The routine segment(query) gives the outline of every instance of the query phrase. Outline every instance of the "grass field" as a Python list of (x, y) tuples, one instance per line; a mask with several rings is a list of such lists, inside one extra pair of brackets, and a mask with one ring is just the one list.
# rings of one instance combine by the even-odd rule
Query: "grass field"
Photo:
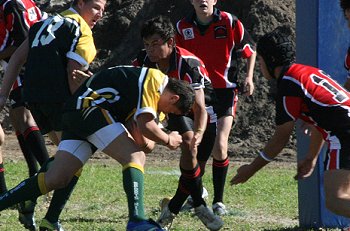
[[(223, 217), (225, 224), (223, 230), (298, 230), (297, 189), (297, 182), (292, 179), (295, 172), (295, 165), (270, 165), (257, 174), (246, 184), (233, 187), (229, 186), (228, 182), (236, 168), (230, 168), (225, 193), (225, 202), (229, 210), (229, 215)], [(127, 205), (121, 181), (121, 168), (114, 160), (105, 162), (92, 161), (87, 164), (77, 187), (61, 216), (61, 222), (65, 230), (84, 231), (90, 230), (113, 231), (125, 230), (127, 219)], [(145, 199), (146, 213), (155, 220), (159, 214), (158, 202), (165, 196), (172, 196), (176, 190), (179, 173), (177, 165), (167, 167), (163, 165), (153, 165), (146, 166), (145, 185)], [(6, 177), (8, 186), (13, 187), (26, 177), (27, 169), (23, 161), (19, 160), (6, 163)], [(189, 212), (183, 212), (175, 219), (172, 230), (205, 230), (204, 226)], [(0, 221), (0, 230), (13, 231), (24, 230), (17, 220), (17, 210), (6, 210), (1, 212)], [(204, 184), (209, 192), (208, 204), (211, 204), (212, 195), (211, 170), (208, 166), (204, 179)], [(46, 210), (45, 196), (38, 199), (38, 205), (36, 209), (36, 217), (39, 222)]]

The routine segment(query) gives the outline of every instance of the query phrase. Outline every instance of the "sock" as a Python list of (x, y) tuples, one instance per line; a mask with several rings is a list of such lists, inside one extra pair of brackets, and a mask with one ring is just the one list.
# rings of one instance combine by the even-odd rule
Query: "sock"
[(5, 179), (4, 174), (5, 169), (4, 168), (3, 163), (0, 163), (0, 192), (1, 194), (6, 192), (7, 190), (6, 183)]
[(45, 217), (49, 222), (54, 223), (58, 222), (59, 217), (61, 213), (77, 183), (79, 179), (79, 177), (75, 175), (70, 182), (67, 187), (63, 188), (64, 189), (55, 190), (53, 196), (51, 200), (50, 205), (46, 214)]
[(179, 181), (177, 190), (174, 196), (170, 201), (168, 205), (170, 211), (174, 214), (178, 214), (180, 211), (182, 206), (190, 194), (190, 190), (189, 187), (185, 187), (191, 182), (187, 182), (189, 181), (181, 175)]
[(16, 136), (22, 152), (23, 154), (28, 167), (30, 177), (36, 174), (38, 170), (38, 169), (35, 158), (26, 144), (23, 136), (19, 131), (16, 131)]
[(213, 204), (215, 204), (217, 202), (223, 202), (223, 196), (226, 178), (229, 164), (229, 159), (227, 158), (224, 160), (220, 161), (213, 159), (213, 177), (214, 195)]
[(26, 144), (29, 149), (33, 154), (41, 166), (43, 163), (49, 159), (49, 157), (47, 149), (45, 145), (45, 141), (38, 127), (34, 126), (29, 128), (24, 132), (24, 139)]
[(128, 164), (123, 166), (123, 184), (124, 190), (127, 196), (129, 213), (129, 220), (138, 222), (139, 221), (146, 220), (144, 209), (144, 171), (143, 167), (137, 164), (133, 163)]
[(203, 187), (201, 174), (199, 165), (197, 164), (195, 168), (192, 170), (191, 183), (191, 194), (193, 201), (193, 206), (194, 208), (199, 206), (201, 205), (205, 205), (206, 207), (206, 203), (202, 197)]
[(23, 181), (15, 187), (0, 195), (0, 211), (19, 203), (20, 202), (29, 200), (36, 201), (36, 198), (48, 192), (46, 188), (46, 186), (44, 182), (44, 173), (40, 173)]

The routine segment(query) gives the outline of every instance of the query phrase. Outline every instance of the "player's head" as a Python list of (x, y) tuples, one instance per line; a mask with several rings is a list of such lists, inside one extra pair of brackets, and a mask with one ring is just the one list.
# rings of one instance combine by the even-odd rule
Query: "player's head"
[[(295, 47), (291, 37), (292, 37), (292, 32), (290, 27), (286, 25), (278, 27), (271, 32), (267, 33), (258, 40), (257, 47), (257, 51), (259, 56), (259, 60), (262, 58), (266, 66), (268, 72), (271, 77), (274, 77), (274, 72), (276, 67), (283, 66), (288, 66), (295, 62)], [(266, 76), (263, 71), (264, 76)]]
[(190, 0), (190, 1), (194, 8), (197, 15), (199, 14), (207, 16), (211, 16), (212, 15), (214, 11), (214, 7), (216, 4), (218, 0), (209, 0), (205, 1), (199, 0)]
[(348, 26), (350, 29), (350, 0), (340, 0), (340, 5), (343, 11), (345, 17), (348, 22)]
[(340, 0), (340, 5), (344, 12), (345, 12), (346, 9), (350, 9), (350, 0)]
[(190, 86), (188, 82), (180, 80), (173, 78), (168, 78), (168, 82), (165, 89), (169, 94), (164, 98), (167, 98), (168, 103), (167, 104), (165, 100), (161, 103), (165, 113), (169, 113), (169, 111), (165, 111), (172, 106), (172, 105), (176, 107), (176, 112), (172, 112), (172, 113), (179, 114), (183, 115), (188, 113), (192, 107), (194, 103), (195, 94), (194, 89)]
[(102, 18), (105, 7), (106, 1), (108, 0), (74, 0), (72, 4), (72, 6), (86, 22), (89, 26), (91, 28), (93, 28), (100, 19)]
[(173, 25), (168, 17), (162, 16), (157, 16), (146, 21), (143, 25), (141, 31), (141, 35), (147, 54), (152, 62), (158, 62), (162, 59), (168, 58), (172, 51), (175, 45), (175, 41), (174, 37), (175, 35), (175, 31)]

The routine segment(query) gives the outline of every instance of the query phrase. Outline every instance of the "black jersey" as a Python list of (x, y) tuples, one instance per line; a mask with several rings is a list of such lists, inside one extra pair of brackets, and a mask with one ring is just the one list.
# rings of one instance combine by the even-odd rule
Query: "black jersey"
[(117, 117), (118, 121), (125, 121), (134, 115), (135, 119), (140, 113), (151, 113), (157, 119), (158, 107), (158, 101), (168, 81), (168, 77), (158, 70), (154, 69), (133, 67), (131, 66), (118, 66), (100, 71), (87, 80), (66, 103), (66, 110), (78, 110), (97, 106), (107, 110)]
[(27, 60), (25, 76), (24, 98), (26, 102), (33, 103), (59, 103), (64, 102), (71, 95), (68, 82), (67, 67), (68, 59), (74, 59), (83, 66), (88, 68), (88, 64), (92, 61), (96, 53), (91, 31), (86, 22), (76, 13), (69, 10), (63, 12), (64, 17), (60, 15), (54, 15), (43, 21), (37, 23), (32, 26), (29, 31), (29, 42), (30, 48)]

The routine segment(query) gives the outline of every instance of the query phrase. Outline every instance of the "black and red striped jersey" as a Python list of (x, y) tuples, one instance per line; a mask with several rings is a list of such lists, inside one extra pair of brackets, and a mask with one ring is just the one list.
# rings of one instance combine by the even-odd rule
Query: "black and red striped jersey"
[[(170, 59), (170, 65), (168, 70), (166, 74), (171, 78), (175, 78), (189, 82), (194, 89), (203, 88), (205, 95), (205, 101), (206, 105), (213, 105), (216, 101), (216, 97), (210, 80), (205, 66), (202, 60), (189, 51), (178, 46), (175, 46)], [(153, 68), (157, 68), (157, 64), (155, 62), (151, 62), (146, 52), (146, 50), (142, 50), (137, 57), (133, 62), (133, 66), (141, 66)]]
[(347, 77), (350, 78), (350, 47), (349, 47), (346, 54), (345, 59), (344, 65), (346, 69), (348, 72), (348, 73)]
[(214, 88), (233, 88), (237, 87), (237, 81), (238, 67), (237, 60), (239, 57), (248, 58), (255, 52), (255, 47), (254, 43), (243, 25), (237, 17), (229, 13), (214, 8), (214, 19), (213, 21), (204, 32), (201, 32), (195, 20), (195, 12), (188, 16), (177, 22), (176, 29), (177, 30), (176, 39), (177, 45), (186, 49), (193, 53), (197, 56), (202, 59), (205, 64)]
[(314, 67), (298, 64), (293, 64), (278, 80), (278, 88), (276, 106), (276, 124), (280, 125), (286, 122), (298, 120), (298, 118), (315, 125), (323, 134), (326, 140), (330, 133), (337, 135), (341, 134), (346, 130), (350, 130), (350, 93), (323, 71)]
[(1, 15), (0, 26), (0, 51), (11, 45), (18, 47), (27, 37), (29, 28), (35, 23), (42, 19), (42, 13), (41, 11), (32, 0), (2, 0), (0, 3), (0, 11)]

